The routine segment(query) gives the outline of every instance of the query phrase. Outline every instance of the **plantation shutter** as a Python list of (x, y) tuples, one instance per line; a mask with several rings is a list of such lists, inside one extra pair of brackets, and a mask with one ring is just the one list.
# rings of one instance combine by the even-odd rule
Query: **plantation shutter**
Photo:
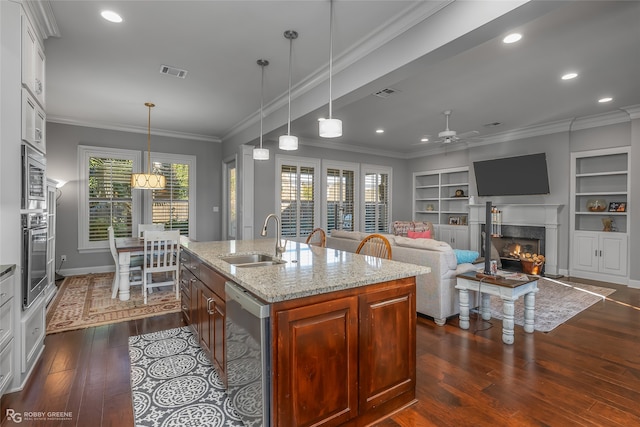
[[(352, 170), (345, 170), (334, 168), (328, 168), (326, 174), (326, 181), (327, 222), (326, 226), (328, 230), (337, 229), (354, 230), (355, 190), (355, 172)], [(342, 225), (340, 222), (340, 214), (342, 214)]]
[(365, 206), (364, 220), (365, 232), (374, 233), (384, 233), (388, 232), (389, 222), (389, 174), (385, 173), (369, 172), (365, 172), (365, 190), (364, 192)]
[(282, 237), (297, 238), (308, 235), (314, 229), (316, 222), (316, 212), (317, 208), (316, 193), (316, 166), (283, 164), (280, 167), (280, 206), (281, 228)]
[(152, 190), (152, 223), (164, 224), (165, 230), (179, 230), (181, 235), (189, 235), (189, 164), (153, 162), (153, 170), (157, 173), (164, 175), (166, 179), (166, 186), (164, 189)]
[(133, 161), (122, 159), (92, 156), (89, 159), (88, 182), (88, 204), (89, 208), (88, 221), (88, 242), (104, 241), (108, 239), (107, 227), (113, 226), (116, 237), (132, 236), (132, 210), (133, 202), (130, 181), (133, 170)]

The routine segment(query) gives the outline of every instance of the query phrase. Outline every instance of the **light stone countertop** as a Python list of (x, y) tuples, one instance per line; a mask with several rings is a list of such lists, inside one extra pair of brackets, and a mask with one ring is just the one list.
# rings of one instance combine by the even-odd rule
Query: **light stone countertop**
[(194, 242), (182, 237), (181, 242), (183, 247), (200, 258), (215, 270), (232, 279), (243, 288), (266, 302), (271, 303), (331, 292), (429, 273), (429, 267), (376, 258), (328, 248), (322, 248), (286, 240), (286, 250), (282, 257), (287, 263), (276, 265), (251, 268), (238, 268), (219, 258), (235, 254), (264, 254), (273, 256), (275, 251), (275, 239), (243, 240), (204, 242)]

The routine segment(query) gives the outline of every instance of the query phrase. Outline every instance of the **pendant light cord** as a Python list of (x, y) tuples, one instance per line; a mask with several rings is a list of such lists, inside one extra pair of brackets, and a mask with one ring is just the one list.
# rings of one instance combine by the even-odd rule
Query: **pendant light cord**
[(150, 176), (151, 172), (150, 147), (151, 147), (150, 142), (151, 139), (150, 134), (151, 114), (151, 108), (155, 106), (155, 104), (148, 102), (144, 104), (148, 107), (148, 173)]
[(292, 55), (293, 41), (293, 37), (289, 38), (290, 46), (289, 54), (288, 87), (288, 120), (287, 135), (290, 135), (291, 121), (291, 91), (292, 69)]
[(264, 66), (265, 65), (261, 64), (261, 95), (260, 116), (260, 148), (263, 148), (263, 105), (264, 83)]
[(332, 69), (333, 47), (333, 0), (330, 0), (330, 50), (329, 73), (329, 119), (332, 119)]

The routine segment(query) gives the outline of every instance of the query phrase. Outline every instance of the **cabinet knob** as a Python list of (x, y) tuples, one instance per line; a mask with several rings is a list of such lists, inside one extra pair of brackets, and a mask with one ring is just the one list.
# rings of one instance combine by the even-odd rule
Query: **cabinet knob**
[(8, 294), (5, 293), (0, 293), (0, 297), (4, 297)]
[(32, 335), (33, 335), (37, 334), (40, 329), (41, 328), (35, 328), (33, 332), (32, 331)]

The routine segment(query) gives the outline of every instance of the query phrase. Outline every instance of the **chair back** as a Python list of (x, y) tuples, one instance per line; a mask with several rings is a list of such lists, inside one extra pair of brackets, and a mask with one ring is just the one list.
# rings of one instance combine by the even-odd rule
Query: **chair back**
[(144, 269), (145, 273), (173, 271), (178, 269), (180, 246), (180, 234), (178, 230), (164, 231), (156, 231), (148, 230), (144, 232)]
[(325, 231), (321, 228), (315, 228), (309, 235), (306, 240), (306, 243), (314, 246), (325, 247), (326, 243), (326, 235)]
[(379, 234), (370, 234), (361, 241), (355, 253), (387, 259), (391, 259), (392, 255), (392, 250), (389, 241), (383, 236)]
[(164, 231), (164, 224), (158, 223), (154, 223), (150, 224), (138, 224), (138, 237), (142, 238), (144, 234), (144, 231), (149, 231), (147, 230), (156, 231)]

